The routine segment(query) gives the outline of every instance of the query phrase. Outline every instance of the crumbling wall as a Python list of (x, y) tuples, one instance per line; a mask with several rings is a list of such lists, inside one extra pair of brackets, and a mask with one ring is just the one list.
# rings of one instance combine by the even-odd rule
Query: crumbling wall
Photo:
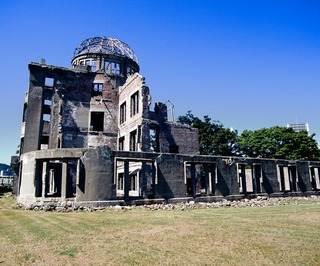
[[(137, 147), (136, 151), (144, 151), (149, 150), (149, 130), (146, 119), (148, 117), (149, 107), (151, 99), (149, 88), (146, 86), (144, 77), (137, 73), (133, 74), (134, 75), (129, 76), (126, 82), (123, 86), (119, 88), (119, 98), (120, 114), (123, 118), (118, 121), (119, 129), (119, 136), (125, 138), (123, 149), (128, 151), (130, 148), (130, 133), (137, 130), (136, 143)], [(135, 101), (134, 95), (138, 95), (137, 101)], [(125, 105), (125, 109), (121, 106)], [(132, 106), (136, 104), (136, 108)]]
[[(103, 120), (103, 130), (97, 131), (91, 127), (89, 128), (88, 143), (88, 147), (96, 147), (100, 145), (109, 145), (112, 149), (116, 149), (117, 138), (118, 134), (118, 113), (119, 103), (117, 81), (115, 78), (111, 78), (103, 72), (97, 72), (95, 77), (92, 83), (98, 84), (102, 84), (103, 88), (101, 93), (97, 93), (92, 96), (90, 103), (90, 113), (95, 112), (102, 112), (104, 117)], [(92, 124), (90, 120), (94, 118), (89, 116), (88, 122)]]
[(175, 153), (196, 155), (200, 154), (199, 140), (198, 131), (197, 129), (192, 129), (191, 127), (175, 122), (162, 121), (160, 124), (160, 134), (159, 138), (160, 146), (160, 151), (166, 153)]
[[(80, 204), (84, 203), (96, 205), (103, 204), (113, 204), (112, 202), (130, 203), (131, 200), (148, 200), (152, 199), (175, 200), (190, 199), (212, 201), (219, 197), (234, 198), (254, 197), (260, 195), (280, 196), (291, 195), (319, 194), (320, 188), (320, 163), (316, 162), (295, 161), (249, 158), (173, 154), (167, 153), (152, 153), (121, 151), (114, 151), (107, 145), (94, 148), (86, 149), (61, 149), (31, 152), (21, 155), (20, 187), (18, 201), (25, 204), (30, 204), (40, 201), (61, 201), (70, 200)], [(53, 194), (48, 190), (52, 168), (55, 172), (59, 188)], [(139, 173), (134, 193), (129, 192), (132, 173)], [(118, 176), (121, 172), (123, 185), (118, 183)], [(249, 188), (245, 186), (245, 182), (251, 182), (250, 177), (253, 185)], [(121, 186), (122, 193), (117, 195), (117, 185)], [(261, 183), (261, 188), (256, 185)], [(116, 164), (119, 160), (122, 164)], [(75, 195), (71, 194), (75, 191)]]
[(157, 173), (157, 183), (155, 186), (155, 198), (163, 198), (167, 199), (172, 198), (186, 197), (187, 193), (187, 187), (185, 182), (184, 171), (183, 156), (179, 155), (161, 154), (156, 160), (158, 172)]
[(107, 200), (116, 199), (116, 194), (114, 180), (114, 166), (113, 153), (111, 149), (107, 146), (99, 146), (99, 147), (87, 150), (81, 159), (83, 165), (83, 169), (84, 173), (80, 175), (79, 180), (79, 185), (77, 191), (77, 201), (103, 201)]

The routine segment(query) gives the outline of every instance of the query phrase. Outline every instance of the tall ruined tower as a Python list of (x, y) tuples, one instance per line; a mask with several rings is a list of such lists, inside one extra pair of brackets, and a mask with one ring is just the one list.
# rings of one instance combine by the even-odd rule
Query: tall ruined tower
[(129, 75), (139, 72), (139, 67), (136, 55), (128, 45), (115, 38), (95, 37), (84, 40), (75, 50), (71, 68), (59, 67), (45, 64), (44, 60), (40, 63), (29, 63), (30, 74), (29, 89), (25, 97), (21, 135), (20, 154), (41, 149), (74, 148), (81, 148), (94, 147), (100, 145), (109, 145), (112, 149), (116, 148), (118, 129), (118, 99), (119, 86), (123, 85)]

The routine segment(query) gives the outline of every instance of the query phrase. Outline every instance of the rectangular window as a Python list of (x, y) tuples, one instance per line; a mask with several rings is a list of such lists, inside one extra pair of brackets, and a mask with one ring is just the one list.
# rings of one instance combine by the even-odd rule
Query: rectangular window
[(50, 78), (46, 77), (45, 80), (45, 86), (52, 87), (53, 87), (54, 83), (54, 79), (52, 78)]
[(42, 136), (40, 142), (40, 149), (43, 150), (48, 149), (49, 140), (49, 136)]
[(96, 92), (102, 92), (103, 86), (103, 84), (101, 83), (94, 83), (93, 86), (93, 90)]
[(319, 190), (320, 188), (320, 169), (317, 167), (311, 167), (310, 170), (310, 175), (312, 187), (315, 190)]
[(43, 120), (48, 121), (50, 121), (51, 110), (51, 106), (52, 102), (53, 101), (45, 99), (44, 101), (43, 108)]
[(131, 109), (130, 111), (131, 117), (138, 113), (139, 111), (139, 93), (138, 91), (132, 95), (131, 98)]
[(86, 60), (85, 63), (86, 66), (90, 66), (90, 60)]
[(135, 130), (131, 132), (130, 135), (130, 151), (137, 151), (137, 146), (136, 139), (137, 131)]
[(133, 173), (135, 174), (131, 174), (130, 177), (130, 191), (136, 191), (137, 189), (137, 173)]
[(117, 189), (120, 190), (124, 190), (124, 175), (123, 173), (119, 173), (118, 176)]
[(51, 118), (50, 114), (43, 114), (43, 121), (50, 122)]
[(95, 131), (103, 131), (104, 129), (104, 112), (91, 112), (90, 129), (90, 130)]
[(52, 102), (51, 100), (45, 99), (44, 101), (44, 105), (51, 106)]
[(116, 70), (115, 74), (118, 74), (119, 76), (120, 72), (120, 64), (117, 63), (116, 66)]
[(96, 67), (97, 61), (93, 60), (92, 62), (92, 66), (91, 71), (94, 72), (96, 71)]
[(280, 165), (279, 164), (277, 170), (278, 180), (280, 187), (281, 192), (291, 191), (290, 190), (290, 184), (289, 173), (288, 166)]
[(57, 189), (55, 180), (55, 176), (54, 169), (50, 169), (49, 176), (49, 193), (47, 194), (51, 195), (57, 193)]
[(114, 74), (115, 72), (116, 67), (114, 66), (116, 65), (113, 61), (111, 64), (111, 73)]
[(105, 68), (105, 73), (111, 73), (111, 63), (107, 61), (105, 61), (104, 70)]
[(120, 110), (120, 124), (123, 124), (126, 120), (126, 103), (125, 101), (122, 105), (121, 103)]
[(150, 142), (149, 143), (150, 147), (150, 151), (153, 152), (159, 152), (159, 135), (157, 126), (155, 126), (151, 125), (149, 131), (149, 138)]
[(119, 147), (118, 147), (120, 151), (123, 151), (124, 149), (124, 145), (125, 137), (121, 137), (120, 139), (119, 137)]

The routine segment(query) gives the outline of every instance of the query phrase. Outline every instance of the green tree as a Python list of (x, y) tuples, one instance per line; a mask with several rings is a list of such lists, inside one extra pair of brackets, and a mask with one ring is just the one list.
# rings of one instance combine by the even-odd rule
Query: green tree
[(211, 121), (211, 117), (205, 115), (202, 121), (200, 118), (194, 116), (189, 110), (185, 116), (179, 116), (178, 121), (183, 124), (186, 124), (194, 128), (197, 128), (199, 133), (200, 154), (207, 155), (218, 155), (227, 156), (236, 155), (237, 151), (237, 132), (232, 131), (228, 128), (224, 128), (222, 124), (218, 121)]
[(240, 151), (243, 156), (255, 157), (296, 160), (320, 160), (320, 151), (314, 138), (315, 134), (309, 135), (306, 131), (296, 132), (291, 128), (281, 127), (276, 126), (269, 128), (264, 128), (252, 131), (246, 129), (240, 136), (238, 142)]

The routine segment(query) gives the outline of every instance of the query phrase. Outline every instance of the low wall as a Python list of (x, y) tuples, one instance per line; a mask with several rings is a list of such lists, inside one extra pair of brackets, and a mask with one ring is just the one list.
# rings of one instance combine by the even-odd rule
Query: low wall
[(122, 204), (143, 203), (158, 201), (170, 202), (191, 200), (198, 201), (212, 201), (223, 198), (248, 198), (263, 195), (275, 196), (313, 194), (318, 194), (320, 189), (320, 162), (279, 160), (233, 157), (209, 156), (157, 153), (114, 151), (107, 146), (101, 146), (96, 148), (86, 149), (68, 149), (46, 150), (31, 152), (21, 155), (20, 164), (18, 199), (20, 203), (27, 205), (44, 202), (66, 202), (83, 203), (95, 205), (104, 204), (112, 204), (118, 202)]

